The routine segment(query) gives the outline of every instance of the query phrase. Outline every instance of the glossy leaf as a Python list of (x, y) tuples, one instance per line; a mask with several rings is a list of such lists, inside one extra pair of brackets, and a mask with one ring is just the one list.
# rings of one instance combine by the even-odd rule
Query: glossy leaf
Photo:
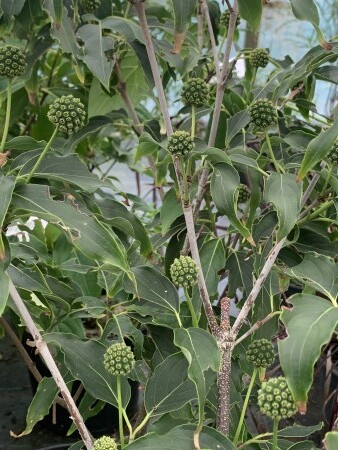
[(338, 432), (331, 432), (333, 431), (326, 433), (324, 441), (325, 445), (325, 448), (328, 450), (336, 450), (338, 447)]
[(252, 237), (250, 232), (237, 217), (235, 206), (236, 202), (235, 203), (237, 189), (240, 183), (240, 179), (236, 170), (230, 165), (223, 163), (218, 163), (214, 167), (211, 183), (211, 193), (216, 206), (219, 211), (227, 216), (234, 228), (251, 243), (253, 243)]
[(262, 4), (261, 0), (238, 0), (239, 13), (242, 18), (248, 22), (253, 32), (254, 31), (258, 31), (260, 27), (261, 18), (262, 14)]
[(147, 383), (145, 391), (145, 406), (147, 413), (154, 415), (160, 415), (171, 411), (175, 411), (181, 408), (188, 402), (196, 398), (196, 390), (193, 382), (189, 380), (187, 375), (188, 363), (185, 357), (181, 353), (177, 353), (170, 356), (157, 366), (153, 374)]
[(199, 421), (196, 431), (198, 435), (203, 427), (204, 411), (207, 391), (204, 373), (207, 369), (211, 368), (213, 371), (218, 372), (220, 365), (220, 352), (216, 340), (211, 334), (204, 330), (199, 328), (191, 328), (187, 329), (178, 329), (174, 330), (174, 344), (179, 347), (187, 359), (189, 363), (188, 375), (190, 380), (195, 384), (198, 399)]
[[(194, 425), (184, 425), (175, 428), (165, 435), (158, 435), (154, 433), (150, 433), (138, 439), (125, 447), (128, 450), (159, 450), (193, 450), (195, 449), (193, 437), (194, 431)], [(211, 428), (204, 427), (200, 435), (200, 445), (201, 449), (212, 449), (235, 450), (235, 445), (223, 434)]]
[[(38, 169), (34, 174), (34, 177), (39, 178), (45, 178), (73, 184), (78, 186), (84, 191), (93, 192), (101, 187), (102, 183), (96, 175), (90, 173), (86, 165), (81, 161), (77, 155), (72, 154), (64, 156), (59, 156), (53, 153), (49, 153), (42, 161)], [(37, 157), (32, 159), (20, 170), (20, 175), (27, 175), (36, 163)]]
[(7, 303), (9, 292), (9, 283), (10, 279), (8, 275), (4, 270), (4, 269), (1, 264), (0, 267), (0, 317), (1, 317), (5, 309)]
[(186, 0), (183, 2), (180, 0), (170, 0), (172, 1), (174, 16), (174, 44), (172, 52), (175, 53), (180, 53), (185, 37), (185, 33), (192, 16), (197, 5), (197, 0)]
[(7, 213), (7, 211), (11, 202), (13, 192), (15, 185), (15, 178), (11, 176), (6, 176), (1, 173), (0, 174), (0, 229), (1, 229), (4, 223), (5, 217)]
[(298, 217), (300, 210), (300, 203), (302, 191), (302, 187), (301, 183), (297, 182), (294, 175), (286, 173), (282, 174), (272, 173), (266, 182), (264, 193), (265, 200), (272, 203), (276, 209), (279, 221), (278, 238), (280, 240), (290, 232), (294, 226)]
[(18, 438), (27, 435), (31, 433), (35, 425), (45, 417), (48, 413), (58, 393), (58, 388), (53, 378), (43, 378), (39, 383), (35, 394), (28, 409), (26, 420), (26, 427), (23, 432), (16, 436)]
[(251, 118), (249, 113), (247, 109), (238, 112), (226, 120), (226, 137), (225, 144), (228, 146), (232, 140), (237, 134), (238, 133), (250, 123)]
[[(117, 390), (116, 377), (107, 372), (103, 364), (103, 357), (107, 347), (95, 340), (82, 341), (76, 335), (65, 333), (50, 333), (44, 335), (44, 340), (48, 343), (53, 343), (59, 346), (65, 358), (65, 364), (72, 374), (74, 378), (80, 380), (83, 384), (86, 390), (95, 398), (102, 400), (117, 407)], [(130, 398), (130, 387), (126, 377), (121, 377), (121, 384), (123, 408), (128, 405)]]
[(322, 255), (307, 253), (304, 257), (303, 261), (299, 264), (283, 271), (283, 272), (291, 277), (301, 281), (326, 295), (335, 304), (338, 292), (338, 265), (331, 259)]
[(79, 56), (93, 74), (102, 84), (110, 92), (110, 79), (115, 62), (115, 56), (106, 53), (113, 48), (114, 41), (111, 37), (103, 34), (103, 30), (101, 22), (99, 21), (93, 25), (93, 23), (84, 25), (78, 29), (77, 34), (80, 39), (84, 42), (83, 51), (83, 55)]
[(293, 306), (292, 310), (284, 310), (281, 316), (281, 319), (286, 327), (287, 337), (283, 340), (278, 341), (279, 354), (281, 365), (287, 379), (290, 388), (300, 411), (306, 411), (307, 396), (312, 384), (314, 365), (321, 353), (321, 349), (330, 339), (338, 321), (338, 308), (331, 305), (327, 300), (313, 295), (303, 294), (297, 294), (288, 299)]
[(288, 437), (292, 438), (301, 437), (306, 437), (317, 431), (321, 430), (323, 427), (323, 422), (318, 423), (320, 424), (309, 426), (305, 426), (297, 425), (289, 426), (283, 429), (278, 431), (278, 436), (283, 437)]
[(161, 223), (162, 227), (162, 235), (169, 231), (170, 227), (175, 220), (183, 214), (182, 206), (180, 201), (178, 200), (176, 190), (173, 188), (166, 192), (165, 197), (164, 195), (163, 201), (160, 212)]
[(303, 159), (301, 165), (298, 175), (299, 179), (303, 179), (312, 168), (318, 163), (323, 160), (330, 150), (332, 146), (338, 135), (338, 115), (336, 112), (334, 121), (331, 127), (322, 132), (315, 138), (310, 142), (307, 148)]
[(75, 207), (60, 201), (56, 201), (51, 198), (49, 190), (47, 186), (37, 185), (28, 185), (18, 187), (13, 198), (13, 205), (18, 209), (23, 210), (46, 220), (57, 223), (74, 234), (73, 244), (81, 251), (92, 258), (106, 264), (115, 266), (125, 271), (129, 270), (125, 252), (121, 243), (114, 233), (98, 221), (95, 217), (83, 214)]

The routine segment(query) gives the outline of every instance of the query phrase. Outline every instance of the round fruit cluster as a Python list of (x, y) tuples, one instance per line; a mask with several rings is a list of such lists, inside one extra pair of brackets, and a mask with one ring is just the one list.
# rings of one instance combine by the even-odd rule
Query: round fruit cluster
[(263, 48), (256, 48), (251, 51), (249, 55), (249, 59), (250, 63), (253, 67), (257, 68), (261, 67), (262, 68), (266, 67), (269, 61), (269, 51)]
[(333, 164), (338, 164), (338, 138), (337, 138), (334, 143), (330, 151), (327, 156), (327, 159)]
[(249, 113), (251, 117), (251, 121), (259, 128), (262, 129), (266, 128), (276, 122), (277, 118), (276, 111), (275, 107), (272, 102), (267, 99), (258, 99), (251, 104), (249, 108)]
[(268, 368), (274, 361), (275, 359), (274, 349), (273, 345), (266, 339), (254, 340), (251, 344), (250, 344), (246, 353), (246, 358), (256, 367)]
[[(225, 26), (227, 29), (229, 26), (230, 20), (230, 16), (231, 14), (229, 10), (225, 10), (220, 19), (220, 24)], [(239, 15), (237, 15), (236, 19), (235, 28), (237, 28), (239, 26), (241, 19)]]
[(101, 0), (80, 0), (80, 6), (83, 13), (91, 13), (95, 11), (100, 5), (101, 4)]
[(191, 78), (186, 82), (184, 83), (182, 88), (181, 95), (182, 100), (184, 104), (189, 105), (198, 106), (202, 106), (206, 104), (209, 98), (209, 88), (207, 84), (203, 79), (199, 78)]
[(128, 375), (134, 367), (135, 362), (134, 355), (130, 347), (123, 343), (114, 343), (107, 349), (104, 355), (104, 359), (103, 363), (106, 370), (113, 375)]
[(118, 450), (118, 448), (116, 442), (110, 437), (106, 436), (102, 436), (101, 438), (95, 440), (93, 448), (93, 450)]
[(170, 268), (170, 272), (172, 280), (175, 285), (185, 287), (187, 288), (192, 287), (196, 284), (198, 276), (198, 271), (197, 266), (195, 262), (191, 257), (187, 256), (180, 256), (180, 258), (175, 258), (175, 259)]
[(281, 377), (274, 378), (262, 383), (262, 387), (258, 392), (258, 405), (262, 413), (266, 414), (268, 417), (279, 420), (289, 418), (295, 414), (297, 410), (292, 394), (287, 384), (285, 377), (279, 376)]
[(248, 187), (244, 184), (240, 184), (238, 190), (238, 203), (246, 203), (250, 197), (250, 191)]
[(71, 134), (80, 130), (84, 126), (85, 120), (86, 115), (84, 107), (79, 98), (75, 98), (71, 93), (69, 95), (61, 97), (57, 99), (50, 105), (49, 110), (47, 114), (48, 119), (54, 124), (59, 131), (64, 133)]
[(11, 45), (6, 45), (1, 47), (0, 48), (0, 75), (11, 79), (15, 77), (21, 76), (24, 72), (26, 68), (27, 64), (26, 58), (22, 51), (18, 47)]
[(175, 156), (184, 156), (193, 150), (195, 146), (194, 142), (189, 133), (185, 131), (175, 131), (168, 139), (168, 144), (167, 148), (170, 153)]

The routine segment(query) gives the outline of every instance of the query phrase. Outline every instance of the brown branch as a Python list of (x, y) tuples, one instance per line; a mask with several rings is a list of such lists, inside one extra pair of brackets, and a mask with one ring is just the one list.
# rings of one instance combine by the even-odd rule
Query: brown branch
[[(227, 35), (227, 40), (224, 57), (222, 68), (217, 84), (216, 96), (211, 126), (208, 143), (208, 147), (213, 147), (215, 143), (221, 110), (228, 73), (230, 62), (230, 55), (233, 42), (236, 20), (238, 15), (237, 0), (234, 0), (234, 5), (231, 11), (229, 25)], [(205, 193), (209, 174), (209, 170), (206, 165), (202, 170), (200, 175), (198, 188), (194, 203), (193, 214), (194, 220), (196, 221), (198, 216)], [(189, 251), (188, 240), (186, 239), (182, 250), (182, 254), (187, 254)]]
[(274, 311), (276, 312), (272, 312), (266, 316), (266, 317), (261, 320), (257, 321), (250, 329), (235, 341), (234, 345), (237, 345), (260, 328), (272, 318), (276, 315), (280, 313), (279, 311)]
[[(208, 293), (201, 265), (197, 243), (193, 215), (189, 199), (185, 201), (185, 192), (183, 180), (183, 174), (180, 165), (179, 159), (174, 157), (173, 162), (178, 183), (182, 206), (186, 224), (188, 237), (191, 250), (192, 256), (198, 268), (198, 284), (199, 290), (209, 326), (213, 334), (218, 332), (218, 325), (216, 319)], [(164, 90), (158, 64), (156, 58), (155, 52), (146, 17), (144, 2), (141, 0), (134, 0), (134, 4), (139, 21), (140, 27), (142, 31), (151, 68), (165, 126), (168, 137), (173, 133), (173, 129), (170, 118), (167, 101)]]
[(75, 403), (67, 386), (59, 370), (47, 345), (43, 340), (41, 335), (38, 329), (15, 286), (11, 280), (9, 290), (9, 291), (13, 301), (20, 315), (27, 327), (35, 342), (37, 350), (45, 362), (45, 363), (56, 383), (66, 404), (71, 417), (75, 424), (85, 445), (88, 450), (92, 450), (93, 444), (92, 438)]
[(207, 24), (208, 30), (211, 46), (214, 62), (217, 82), (219, 81), (220, 77), (220, 67), (219, 63), (218, 54), (215, 37), (210, 17), (208, 5), (207, 6), (206, 0), (199, 0), (202, 13), (204, 17)]

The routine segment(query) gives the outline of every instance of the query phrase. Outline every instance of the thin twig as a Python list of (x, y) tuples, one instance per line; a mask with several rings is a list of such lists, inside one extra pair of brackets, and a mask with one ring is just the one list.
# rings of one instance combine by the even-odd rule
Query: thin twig
[(41, 335), (37, 327), (17, 290), (12, 281), (10, 281), (10, 286), (9, 291), (13, 301), (35, 342), (37, 350), (45, 362), (46, 365), (60, 390), (62, 396), (66, 404), (71, 417), (75, 424), (87, 449), (87, 450), (91, 450), (93, 445), (92, 438), (74, 401), (68, 388), (59, 370), (47, 345), (43, 340)]
[(265, 281), (278, 255), (286, 240), (285, 237), (278, 242), (274, 245), (270, 252), (262, 269), (260, 274), (257, 279), (238, 316), (232, 328), (232, 334), (236, 337), (238, 333), (245, 321)]
[(261, 320), (257, 321), (249, 330), (236, 340), (234, 345), (237, 345), (248, 337), (256, 331), (266, 323), (272, 318), (281, 313), (278, 311), (274, 311), (276, 312), (272, 312), (266, 316), (266, 317)]
[(208, 5), (207, 6), (206, 0), (199, 0), (202, 13), (204, 17), (207, 24), (211, 47), (214, 60), (216, 75), (217, 82), (219, 82), (220, 76), (220, 66), (218, 57), (218, 53), (216, 43), (215, 37), (210, 17)]
[[(178, 183), (187, 230), (187, 233), (191, 250), (192, 256), (198, 268), (198, 284), (199, 290), (210, 329), (214, 335), (218, 330), (218, 326), (207, 289), (203, 273), (197, 245), (193, 214), (189, 199), (185, 199), (184, 179), (180, 165), (179, 158), (173, 158), (174, 166)], [(142, 31), (151, 68), (163, 117), (167, 135), (170, 136), (173, 132), (173, 128), (171, 122), (166, 98), (155, 53), (151, 35), (150, 34), (145, 12), (144, 2), (141, 0), (135, 0), (134, 4), (139, 21), (140, 27)]]
[(301, 205), (301, 207), (305, 206), (306, 203), (312, 192), (320, 177), (320, 174), (316, 173), (312, 178), (302, 198)]
[(199, 5), (198, 10), (198, 14), (197, 19), (198, 17), (198, 30), (197, 37), (198, 47), (200, 51), (203, 49), (204, 37), (204, 32), (203, 23), (204, 23), (203, 19), (203, 15), (201, 9), (201, 5)]
[[(221, 110), (228, 73), (230, 62), (230, 55), (233, 42), (236, 20), (238, 15), (237, 0), (235, 0), (233, 8), (231, 10), (230, 18), (227, 36), (227, 40), (224, 57), (222, 68), (217, 84), (216, 96), (211, 127), (208, 142), (208, 147), (213, 147), (215, 143)], [(205, 193), (209, 173), (209, 169), (206, 165), (202, 170), (200, 175), (198, 189), (195, 198), (193, 212), (194, 221), (197, 219)], [(189, 253), (188, 239), (186, 239), (181, 253), (185, 255), (185, 254)]]

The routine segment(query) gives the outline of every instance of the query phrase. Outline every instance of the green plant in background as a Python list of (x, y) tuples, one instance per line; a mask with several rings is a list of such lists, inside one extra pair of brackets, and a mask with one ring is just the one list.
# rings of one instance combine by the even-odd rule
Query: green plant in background
[[(225, 12), (222, 2), (201, 0), (150, 1), (14, 1), (12, 10), (2, 3), (0, 62), (2, 97), (0, 164), (0, 325), (20, 349), (39, 384), (27, 414), (27, 426), (20, 436), (29, 434), (56, 402), (68, 410), (73, 422), (68, 434), (78, 430), (81, 439), (69, 449), (103, 450), (161, 448), (171, 449), (313, 449), (319, 442), (303, 440), (316, 431), (329, 450), (334, 443), (338, 420), (332, 413), (332, 429), (325, 437), (321, 424), (299, 426), (296, 411), (305, 414), (317, 360), (330, 355), (338, 320), (337, 165), (338, 116), (335, 109), (328, 118), (313, 103), (317, 80), (336, 83), (338, 42), (324, 35), (315, 2), (290, 1), (294, 16), (313, 25), (318, 43), (298, 61), (276, 61), (266, 48), (241, 49), (242, 32), (259, 32), (263, 4), (261, 0), (233, 0)], [(102, 436), (92, 437), (89, 420), (107, 403), (118, 409), (118, 421)], [(15, 337), (25, 325), (50, 375), (43, 379)], [(81, 401), (72, 395), (71, 386), (79, 381), (84, 392)], [(142, 394), (132, 400), (131, 379)], [(235, 68), (238, 60), (244, 61), (245, 69), (240, 77)], [(225, 33), (224, 40), (219, 34), (220, 17)]]

